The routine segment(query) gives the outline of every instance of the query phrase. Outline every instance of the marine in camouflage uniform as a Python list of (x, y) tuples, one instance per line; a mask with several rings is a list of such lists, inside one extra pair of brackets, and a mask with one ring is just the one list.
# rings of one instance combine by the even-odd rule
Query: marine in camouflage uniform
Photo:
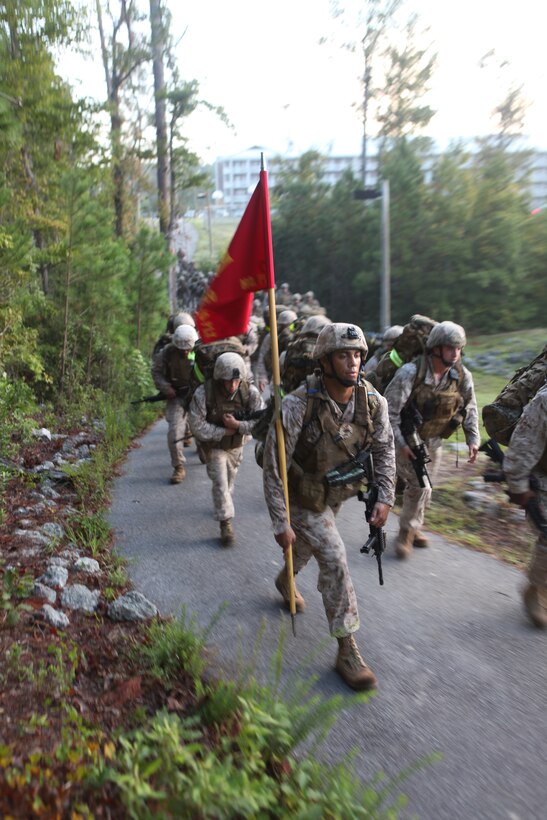
[[(256, 377), (258, 386), (261, 393), (264, 392), (269, 383), (272, 376), (272, 353), (271, 334), (269, 331), (264, 337), (260, 346), (258, 356), (256, 370)], [(278, 343), (278, 351), (280, 355), (285, 350), (292, 338), (294, 331), (294, 325), (298, 318), (296, 312), (288, 309), (280, 312), (277, 317)]]
[(363, 370), (365, 374), (375, 369), (386, 352), (388, 352), (392, 350), (396, 341), (402, 333), (404, 328), (400, 325), (394, 325), (390, 327), (383, 333), (381, 345), (375, 350), (373, 355), (365, 362)]
[[(352, 635), (360, 628), (357, 601), (348, 566), (345, 546), (336, 527), (336, 516), (344, 499), (358, 494), (359, 482), (335, 488), (328, 487), (324, 477), (329, 470), (349, 460), (364, 448), (372, 451), (379, 488), (378, 504), (374, 508), (371, 524), (382, 527), (393, 503), (395, 469), (393, 436), (388, 416), (386, 401), (367, 383), (359, 381), (359, 369), (368, 347), (361, 329), (345, 322), (325, 325), (318, 337), (313, 356), (320, 362), (322, 376), (309, 376), (307, 382), (282, 399), (282, 412), (289, 486), (290, 526), (279, 469), (275, 423), (271, 424), (265, 444), (263, 467), (264, 492), (276, 540), (285, 552), (292, 544), (294, 572), (302, 570), (313, 556), (319, 565), (318, 589), (321, 593), (331, 635), (338, 639), (339, 647), (336, 668), (347, 684), (356, 690), (376, 687), (376, 678), (362, 658)], [(289, 600), (289, 585), (286, 567), (277, 575), (276, 586), (288, 606)], [(301, 612), (305, 605), (304, 598), (296, 591), (296, 606)]]
[[(545, 517), (547, 518), (547, 384), (536, 393), (535, 397), (527, 404), (511, 436), (510, 443), (504, 457), (503, 466), (511, 500), (524, 507), (529, 499), (535, 495)], [(523, 592), (523, 597), (525, 609), (533, 624), (541, 629), (547, 627), (547, 536), (538, 534), (528, 572), (528, 584)], [(537, 479), (538, 489), (532, 493), (530, 487), (530, 478), (531, 474)]]
[(256, 420), (237, 420), (234, 414), (249, 414), (263, 408), (263, 401), (257, 388), (245, 378), (246, 370), (245, 362), (239, 354), (227, 352), (220, 355), (215, 361), (213, 377), (197, 388), (193, 395), (189, 410), (190, 427), (204, 455), (208, 475), (212, 482), (212, 492), (214, 512), (214, 519), (220, 522), (220, 533), (222, 546), (230, 546), (236, 540), (233, 525), (234, 509), (232, 494), (236, 476), (243, 457), (243, 446), (249, 439)]
[(431, 461), (426, 467), (433, 483), (440, 464), (442, 452), (442, 439), (451, 435), (461, 421), (469, 451), (469, 464), (476, 461), (480, 441), (477, 406), (472, 375), (461, 363), (461, 350), (467, 341), (462, 327), (451, 322), (442, 322), (432, 327), (426, 343), (427, 355), (400, 367), (385, 390), (395, 441), (398, 477), (404, 482), (403, 500), (395, 549), (398, 557), (403, 559), (409, 557), (413, 547), (428, 547), (428, 540), (421, 531), (432, 494), (431, 486), (421, 487), (412, 464), (414, 456), (401, 430), (401, 414), (412, 402), (422, 418), (422, 422), (416, 426), (418, 434), (428, 450)]
[(193, 365), (191, 354), (197, 339), (197, 333), (193, 327), (184, 324), (178, 326), (173, 333), (172, 340), (154, 357), (151, 371), (153, 380), (156, 386), (166, 397), (165, 417), (168, 425), (167, 439), (173, 473), (169, 482), (176, 485), (185, 479), (185, 458), (183, 450), (183, 442), (187, 435), (187, 415), (184, 402), (185, 396), (190, 389)]

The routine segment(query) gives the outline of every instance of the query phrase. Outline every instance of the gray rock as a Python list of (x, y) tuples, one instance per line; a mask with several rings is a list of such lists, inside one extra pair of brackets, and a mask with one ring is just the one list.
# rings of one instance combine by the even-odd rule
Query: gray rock
[(76, 453), (79, 459), (86, 460), (90, 458), (91, 454), (90, 449), (88, 444), (83, 444), (77, 448)]
[(42, 483), (42, 492), (44, 497), (51, 500), (57, 500), (60, 498), (60, 494), (54, 489), (50, 481), (47, 480)]
[(60, 556), (54, 556), (49, 559), (48, 564), (48, 568), (54, 566), (61, 567), (65, 567), (67, 570), (71, 564), (71, 561), (64, 557)]
[(490, 502), (490, 500), (486, 494), (476, 491), (469, 490), (463, 493), (463, 500), (473, 509), (479, 511), (484, 511)]
[(116, 600), (110, 603), (107, 610), (107, 614), (112, 620), (119, 621), (128, 621), (145, 620), (156, 616), (158, 613), (157, 607), (152, 603), (141, 593), (137, 591), (130, 591)]
[(57, 628), (65, 628), (69, 626), (70, 622), (67, 616), (63, 613), (55, 609), (50, 604), (46, 604), (42, 607), (42, 611), (47, 621), (53, 626)]
[(70, 545), (60, 553), (60, 557), (67, 560), (69, 564), (73, 564), (80, 558), (81, 554), (79, 550), (73, 545)]
[(41, 528), (42, 532), (52, 538), (59, 539), (63, 538), (65, 532), (63, 527), (59, 524), (52, 522), (48, 522), (43, 524)]
[(42, 553), (42, 548), (37, 546), (30, 546), (32, 547), (25, 548), (18, 550), (18, 554), (20, 558), (34, 558)]
[(98, 605), (100, 594), (100, 590), (90, 590), (86, 587), (80, 584), (75, 584), (66, 587), (62, 592), (61, 601), (62, 605), (72, 610), (77, 610), (91, 613), (95, 611)]
[(97, 574), (101, 571), (99, 563), (94, 559), (86, 557), (80, 557), (74, 564), (74, 569), (83, 571), (92, 574)]
[(34, 468), (34, 472), (36, 473), (40, 473), (47, 472), (50, 470), (54, 469), (55, 465), (52, 461), (46, 461), (39, 465), (38, 465)]
[[(509, 520), (513, 521), (520, 524), (525, 525), (526, 521), (526, 513), (524, 509), (520, 508), (515, 505), (512, 505), (507, 512), (507, 516)], [(532, 538), (532, 531), (529, 532)]]
[(68, 570), (64, 566), (49, 565), (44, 574), (37, 579), (38, 582), (54, 588), (64, 588), (68, 579)]
[(47, 600), (51, 604), (55, 603), (57, 595), (55, 591), (49, 587), (37, 581), (34, 584), (31, 595), (37, 598), (43, 598)]
[(27, 528), (31, 527), (34, 523), (32, 519), (23, 518), (19, 520), (19, 523), (20, 527)]
[(40, 532), (33, 530), (17, 529), (14, 531), (14, 535), (19, 537), (23, 537), (35, 544), (44, 546), (48, 546), (50, 543), (50, 538)]
[(32, 435), (37, 438), (44, 440), (51, 441), (52, 439), (52, 435), (50, 431), (46, 428), (42, 428), (38, 429), (32, 429)]
[(69, 517), (78, 514), (78, 510), (71, 506), (67, 506), (61, 511), (61, 515), (64, 517)]

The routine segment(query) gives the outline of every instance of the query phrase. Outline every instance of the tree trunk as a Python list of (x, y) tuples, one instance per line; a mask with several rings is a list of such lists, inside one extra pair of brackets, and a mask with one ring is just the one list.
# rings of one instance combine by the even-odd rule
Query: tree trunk
[(163, 59), (165, 40), (162, 23), (161, 10), (159, 0), (150, 0), (150, 19), (155, 101), (155, 116), (157, 159), (158, 204), (160, 231), (164, 236), (168, 236), (170, 222), (169, 179), (169, 161), (167, 139), (166, 90)]

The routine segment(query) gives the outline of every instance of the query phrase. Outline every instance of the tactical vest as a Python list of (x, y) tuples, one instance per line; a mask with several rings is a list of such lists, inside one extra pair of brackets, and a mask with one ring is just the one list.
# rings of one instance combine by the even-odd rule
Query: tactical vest
[[(217, 380), (210, 379), (205, 384), (206, 406), (207, 410), (206, 419), (209, 423), (223, 427), (222, 417), (226, 413), (234, 414), (237, 410), (244, 411), (248, 409), (249, 395), (249, 384), (246, 380), (242, 380), (233, 398), (226, 396), (222, 383)], [(203, 449), (207, 452), (211, 449), (231, 450), (243, 446), (243, 436), (237, 432), (231, 435), (226, 435), (219, 441), (208, 441), (200, 442)]]
[(176, 391), (189, 385), (193, 367), (193, 359), (191, 355), (187, 357), (183, 356), (180, 349), (171, 344), (165, 350), (164, 356), (165, 372), (166, 378)]
[(463, 408), (463, 400), (460, 390), (460, 384), (463, 377), (462, 366), (460, 362), (451, 368), (448, 374), (449, 379), (448, 383), (442, 390), (436, 389), (434, 385), (426, 384), (424, 380), (427, 371), (428, 363), (426, 356), (419, 356), (416, 360), (417, 372), (411, 396), (414, 403), (423, 420), (417, 429), (421, 438), (425, 440), (436, 437), (447, 438), (457, 429), (464, 417)]
[(357, 494), (360, 487), (359, 482), (333, 488), (326, 483), (325, 476), (328, 471), (345, 463), (371, 444), (374, 426), (371, 412), (377, 405), (377, 393), (368, 382), (361, 382), (355, 389), (355, 412), (353, 422), (342, 422), (333, 417), (328, 394), (323, 391), (321, 380), (315, 376), (311, 376), (294, 393), (307, 401), (303, 427), (293, 455), (291, 466), (288, 472), (288, 479), (291, 495), (297, 505), (316, 512), (322, 512), (329, 506), (334, 506)]

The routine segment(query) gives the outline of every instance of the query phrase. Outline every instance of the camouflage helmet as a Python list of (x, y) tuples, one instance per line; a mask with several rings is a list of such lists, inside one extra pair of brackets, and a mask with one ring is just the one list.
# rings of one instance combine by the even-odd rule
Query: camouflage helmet
[(309, 334), (318, 335), (322, 328), (328, 324), (332, 324), (332, 320), (326, 316), (319, 314), (311, 316), (307, 319), (302, 327), (301, 332), (303, 334)]
[(298, 317), (295, 311), (291, 310), (282, 310), (277, 318), (277, 324), (281, 327), (285, 327), (297, 321)]
[(386, 342), (391, 341), (395, 341), (402, 333), (404, 329), (402, 325), (394, 325), (386, 329), (382, 336), (382, 341)]
[(430, 350), (436, 347), (445, 345), (450, 346), (463, 348), (466, 344), (466, 336), (463, 327), (450, 321), (444, 321), (435, 325), (430, 332), (426, 342), (426, 348)]
[(182, 325), (187, 325), (195, 328), (195, 322), (192, 316), (187, 312), (181, 312), (176, 314), (173, 320), (174, 329)]
[(179, 349), (184, 350), (192, 350), (198, 338), (198, 335), (194, 327), (186, 324), (180, 324), (175, 330), (173, 334), (172, 341), (173, 345)]
[(369, 350), (362, 330), (356, 325), (344, 323), (331, 323), (324, 326), (320, 332), (314, 347), (313, 358), (319, 359), (323, 356), (338, 350), (351, 349), (359, 349), (365, 356)]
[(246, 367), (243, 359), (239, 354), (231, 352), (225, 352), (218, 356), (214, 364), (213, 377), (215, 380), (230, 381), (236, 379), (243, 379), (246, 374)]

